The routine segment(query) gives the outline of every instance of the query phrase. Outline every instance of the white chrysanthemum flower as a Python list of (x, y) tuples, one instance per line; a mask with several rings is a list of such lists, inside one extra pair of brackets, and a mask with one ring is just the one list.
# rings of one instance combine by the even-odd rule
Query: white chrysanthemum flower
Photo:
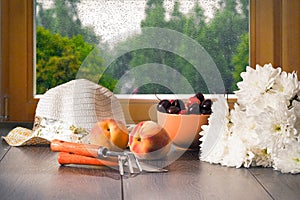
[(228, 156), (223, 159), (222, 164), (228, 166), (232, 166), (239, 167), (243, 166), (249, 168), (253, 161), (256, 156), (251, 150), (255, 147), (256, 149), (260, 141), (258, 137), (256, 132), (257, 122), (257, 118), (254, 112), (250, 114), (252, 115), (248, 115), (245, 111), (240, 108), (238, 104), (234, 104), (234, 110), (231, 111), (232, 133), (228, 140)]
[(234, 106), (234, 110), (229, 112), (227, 103), (225, 97), (218, 97), (212, 108), (213, 112), (209, 119), (209, 124), (202, 127), (203, 128), (200, 149), (201, 150), (200, 159), (212, 163), (218, 163), (225, 166), (236, 167), (262, 166), (267, 167), (271, 167), (284, 173), (300, 173), (300, 130), (300, 102), (295, 101), (300, 94), (300, 87), (296, 73), (291, 73), (281, 72), (281, 68), (273, 68), (271, 64), (262, 66), (257, 65), (255, 69), (247, 67), (246, 72), (241, 73), (243, 81), (238, 84), (239, 90), (235, 92), (237, 97), (237, 102)]
[(241, 110), (237, 103), (234, 106), (234, 110), (231, 111), (232, 130), (232, 134), (228, 141), (229, 156), (224, 158), (224, 165), (230, 166), (235, 165), (237, 168), (242, 166), (246, 167), (250, 166), (255, 155), (249, 150), (254, 146), (256, 146), (259, 142), (256, 132), (256, 117), (247, 115), (245, 111)]
[(287, 102), (286, 103), (288, 106), (289, 104), (289, 100), (293, 98), (299, 91), (299, 84), (298, 80), (297, 75), (296, 73), (288, 73), (284, 71), (277, 77), (277, 78), (270, 92), (278, 93), (283, 97), (284, 97)]
[(267, 107), (274, 109), (272, 110), (278, 110), (276, 109), (280, 106), (285, 106), (286, 110), (287, 109), (290, 103), (289, 104), (289, 99), (288, 99), (281, 93), (273, 93), (269, 92), (269, 93), (264, 94), (261, 98), (264, 105), (264, 106), (263, 110), (267, 109)]
[(238, 136), (234, 135), (231, 135), (227, 140), (226, 149), (226, 153), (220, 162), (222, 166), (234, 167), (238, 168), (242, 166), (245, 160), (245, 158), (247, 155), (247, 150), (245, 145)]
[(286, 144), (294, 140), (298, 133), (294, 126), (296, 119), (293, 109), (287, 109), (287, 105), (281, 104), (276, 110), (269, 107), (265, 109), (265, 112), (261, 113), (260, 120), (257, 120), (258, 122), (257, 132), (261, 142), (260, 145), (261, 149), (267, 148), (271, 153), (276, 155), (276, 152), (280, 149), (284, 148)]
[(275, 170), (278, 170), (282, 172), (283, 173), (300, 173), (300, 143), (296, 140), (286, 145), (285, 144), (285, 148), (279, 151), (276, 157), (274, 157), (274, 164), (273, 166)]
[(216, 102), (213, 103), (212, 108), (212, 113), (209, 119), (209, 125), (202, 126), (203, 131), (200, 132), (202, 142), (200, 146), (200, 159), (207, 162), (212, 163), (220, 163), (226, 152), (226, 141), (230, 133), (229, 126), (228, 128), (229, 122), (229, 110), (228, 105), (226, 100), (223, 96), (219, 96)]
[(270, 153), (265, 147), (265, 149), (257, 148), (252, 148), (251, 150), (254, 154), (253, 162), (250, 164), (253, 166), (259, 166), (268, 167), (272, 167), (273, 163), (273, 160)]
[(252, 164), (255, 157), (255, 155), (252, 150), (247, 150), (246, 153), (246, 155), (244, 159), (244, 163), (243, 166), (249, 168)]
[(295, 129), (298, 130), (297, 140), (300, 141), (300, 102), (296, 101), (293, 101), (293, 107), (296, 118), (296, 120), (294, 126)]
[(271, 64), (267, 64), (262, 67), (258, 65), (256, 65), (256, 69), (254, 69), (248, 66), (246, 69), (246, 72), (242, 72), (241, 75), (243, 81), (237, 83), (239, 90), (235, 92), (236, 95), (238, 99), (238, 103), (243, 106), (246, 106), (249, 102), (254, 103), (260, 100), (261, 96), (262, 95), (272, 88), (273, 84), (274, 84), (275, 80), (280, 73), (281, 72), (281, 68), (273, 68)]
[(203, 126), (202, 128), (203, 130), (201, 134), (203, 134), (203, 135), (200, 140), (202, 141), (201, 146), (200, 144), (201, 149), (200, 160), (211, 163), (218, 164), (220, 163), (226, 152), (226, 137), (223, 136), (225, 135), (218, 136), (220, 137), (211, 148), (208, 153), (206, 150), (203, 150), (203, 143), (205, 146), (205, 142), (208, 135), (212, 133), (214, 129), (210, 126)]
[(256, 132), (257, 122), (257, 117), (254, 112), (250, 113), (248, 113), (245, 111), (241, 110), (237, 103), (234, 106), (234, 110), (231, 111), (231, 120), (233, 125), (232, 127), (232, 131), (234, 135), (238, 135), (246, 146), (250, 147), (258, 145), (259, 141), (259, 139)]

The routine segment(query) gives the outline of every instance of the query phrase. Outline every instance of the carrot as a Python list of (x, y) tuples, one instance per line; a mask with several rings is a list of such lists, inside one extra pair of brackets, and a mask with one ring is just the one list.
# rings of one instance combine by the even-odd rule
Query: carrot
[(93, 157), (98, 157), (98, 152), (99, 146), (97, 145), (88, 144), (84, 144), (69, 142), (58, 140), (53, 140), (50, 145), (50, 149), (55, 152), (65, 152), (79, 155)]
[(74, 154), (65, 152), (60, 152), (58, 156), (58, 163), (62, 165), (71, 164), (89, 165), (106, 166), (116, 166), (118, 165), (117, 162), (107, 161), (109, 160), (103, 160), (91, 157), (79, 155)]

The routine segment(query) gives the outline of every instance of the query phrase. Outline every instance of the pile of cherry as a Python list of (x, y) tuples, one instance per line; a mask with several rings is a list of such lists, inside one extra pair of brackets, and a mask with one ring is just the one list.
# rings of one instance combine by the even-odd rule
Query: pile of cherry
[(186, 104), (181, 100), (180, 99), (170, 100), (165, 99), (161, 100), (160, 101), (157, 106), (157, 110), (164, 113), (175, 114), (211, 114), (212, 112), (211, 108), (212, 104), (212, 100), (210, 99), (205, 99), (203, 94), (199, 92), (194, 96), (190, 97), (186, 103)]

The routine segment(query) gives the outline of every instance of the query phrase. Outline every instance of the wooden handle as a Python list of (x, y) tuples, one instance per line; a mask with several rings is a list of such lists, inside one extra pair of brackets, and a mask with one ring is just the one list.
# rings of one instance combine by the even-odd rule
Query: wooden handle
[(60, 152), (58, 156), (58, 160), (59, 164), (63, 165), (70, 164), (88, 165), (107, 166), (116, 166), (118, 165), (117, 162), (108, 161), (86, 156), (78, 155), (70, 153), (64, 152)]
[(96, 157), (94, 158), (98, 157), (98, 152), (99, 146), (90, 144), (84, 144), (69, 142), (58, 140), (53, 140), (50, 145), (50, 149), (55, 152), (63, 152), (80, 155), (83, 156)]

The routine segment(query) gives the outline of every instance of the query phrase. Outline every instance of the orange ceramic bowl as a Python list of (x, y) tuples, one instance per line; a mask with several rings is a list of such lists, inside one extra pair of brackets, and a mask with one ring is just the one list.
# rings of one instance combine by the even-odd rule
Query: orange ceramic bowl
[(199, 140), (200, 138), (199, 132), (202, 130), (200, 126), (208, 124), (208, 119), (210, 115), (201, 115), (191, 114), (187, 115), (175, 114), (170, 114), (164, 113), (157, 111), (157, 118), (158, 124), (159, 124), (166, 130), (170, 137), (173, 143), (178, 147), (186, 149), (193, 148), (191, 149), (199, 148), (200, 142)]

